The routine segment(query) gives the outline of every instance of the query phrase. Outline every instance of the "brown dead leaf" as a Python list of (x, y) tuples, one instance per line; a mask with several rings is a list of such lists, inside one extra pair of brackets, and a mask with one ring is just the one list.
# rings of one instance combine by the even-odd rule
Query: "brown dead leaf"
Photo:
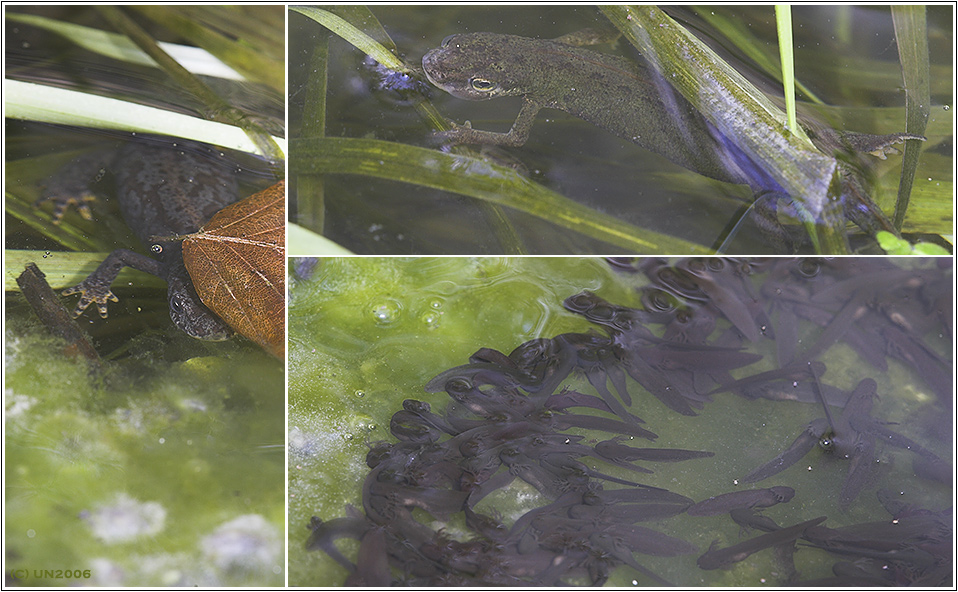
[(284, 358), (285, 347), (285, 185), (281, 182), (223, 209), (196, 233), (187, 236), (183, 242), (184, 262), (202, 302), (239, 333), (254, 341), (279, 358)]

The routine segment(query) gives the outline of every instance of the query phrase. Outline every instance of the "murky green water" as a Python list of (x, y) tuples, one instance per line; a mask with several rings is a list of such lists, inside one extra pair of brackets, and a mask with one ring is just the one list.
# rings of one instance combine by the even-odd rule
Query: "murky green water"
[[(189, 352), (193, 340), (184, 334), (167, 337), (154, 333), (132, 339), (131, 355), (106, 365), (101, 373), (90, 374), (86, 363), (65, 359), (57, 342), (26, 313), (8, 309), (5, 326), (5, 540), (8, 569), (18, 570), (17, 583), (28, 585), (163, 586), (282, 585), (284, 576), (283, 525), (285, 520), (283, 455), (284, 377), (282, 364), (257, 349), (225, 344), (189, 358), (162, 358), (163, 346)], [(67, 577), (45, 574), (43, 570), (87, 570), (84, 577)]]
[[(586, 289), (617, 305), (637, 306), (637, 276), (615, 273), (600, 259), (557, 258), (505, 259), (485, 258), (321, 260), (311, 279), (294, 279), (290, 289), (290, 505), (290, 585), (341, 585), (347, 572), (321, 552), (304, 551), (310, 515), (326, 520), (346, 515), (346, 503), (360, 508), (368, 442), (395, 441), (389, 432), (389, 419), (408, 398), (429, 402), (438, 413), (450, 401), (446, 393), (424, 393), (424, 384), (444, 370), (462, 364), (481, 346), (508, 352), (529, 339), (597, 329), (585, 320), (562, 309), (561, 301)], [(653, 475), (640, 475), (637, 480), (699, 500), (735, 489), (787, 485), (796, 489), (795, 499), (764, 512), (783, 526), (825, 515), (828, 527), (878, 520), (887, 515), (875, 496), (876, 488), (889, 487), (920, 507), (940, 510), (951, 505), (952, 487), (914, 477), (907, 452), (885, 446), (880, 455), (884, 469), (847, 510), (840, 510), (838, 496), (848, 465), (815, 450), (787, 470), (758, 484), (746, 486), (737, 480), (786, 449), (810, 421), (822, 415), (821, 406), (793, 401), (748, 400), (730, 393), (718, 393), (697, 417), (675, 414), (630, 380), (634, 411), (659, 437), (654, 445), (715, 452), (715, 457), (653, 466)], [(951, 442), (927, 431), (925, 413), (936, 409), (929, 387), (898, 362), (891, 362), (888, 373), (878, 373), (845, 344), (837, 344), (820, 357), (827, 365), (826, 383), (849, 390), (864, 376), (876, 379), (880, 398), (873, 416), (895, 423), (893, 429), (922, 443), (943, 458), (951, 459)], [(698, 554), (671, 558), (639, 557), (642, 564), (679, 586), (755, 586), (779, 584), (777, 567), (770, 552), (759, 552), (728, 570), (702, 571), (695, 566)], [(723, 516), (701, 518), (682, 515), (649, 526), (691, 542), (702, 554), (716, 538), (723, 547), (741, 541), (739, 527)], [(481, 501), (480, 507), (501, 513), (506, 521), (543, 503), (535, 490), (519, 481)], [(802, 548), (794, 558), (802, 579), (828, 577), (835, 558), (817, 549)], [(755, 350), (766, 358), (732, 374), (741, 377), (774, 367), (774, 344), (767, 339)], [(608, 584), (649, 583), (628, 567), (618, 567)], [(422, 514), (419, 518), (436, 529), (444, 525), (453, 534), (465, 531), (461, 521), (443, 525)], [(929, 336), (929, 344), (942, 355), (950, 356), (951, 344)], [(563, 383), (581, 392), (595, 393), (581, 376)], [(618, 472), (604, 464), (598, 468), (622, 478), (636, 479), (636, 473)], [(342, 539), (339, 547), (354, 558), (356, 542)], [(597, 439), (608, 439), (608, 434), (582, 432)], [(814, 339), (817, 330), (810, 330), (803, 339)]]

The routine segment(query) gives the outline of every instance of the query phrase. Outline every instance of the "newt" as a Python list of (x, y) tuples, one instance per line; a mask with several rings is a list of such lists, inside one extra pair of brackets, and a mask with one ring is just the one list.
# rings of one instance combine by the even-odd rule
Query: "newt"
[[(761, 171), (696, 109), (646, 63), (586, 49), (565, 42), (575, 39), (574, 34), (552, 40), (482, 32), (446, 36), (439, 47), (426, 53), (421, 63), (429, 82), (458, 98), (477, 101), (512, 96), (523, 97), (523, 104), (509, 132), (501, 133), (474, 129), (468, 124), (434, 134), (434, 139), (444, 145), (485, 144), (519, 147), (526, 142), (538, 111), (544, 108), (564, 111), (662, 156), (687, 169), (723, 182), (748, 185), (756, 195), (782, 196), (784, 192), (777, 183)], [(877, 135), (838, 131), (806, 119), (801, 122), (817, 148), (826, 154), (872, 154), (884, 160), (886, 153), (895, 153), (893, 144), (909, 139), (925, 140), (920, 136), (902, 133)], [(860, 172), (843, 164), (842, 198), (845, 216), (870, 235), (882, 230), (898, 235), (898, 231), (866, 193)]]
[(178, 327), (194, 338), (217, 341), (229, 338), (233, 331), (201, 302), (183, 262), (181, 243), (168, 237), (195, 232), (222, 208), (236, 201), (239, 196), (235, 176), (221, 155), (208, 145), (182, 140), (171, 141), (151, 138), (128, 142), (117, 150), (92, 152), (64, 166), (47, 181), (39, 202), (54, 201), (54, 222), (58, 223), (67, 208), (75, 204), (84, 217), (91, 218), (87, 203), (95, 199), (91, 181), (105, 171), (111, 171), (115, 178), (115, 193), (124, 219), (137, 237), (155, 253), (155, 258), (125, 248), (113, 250), (96, 270), (77, 285), (63, 291), (64, 295), (81, 294), (73, 316), (79, 316), (92, 304), (96, 304), (101, 317), (108, 317), (107, 303), (119, 301), (111, 290), (111, 285), (123, 267), (130, 267), (163, 278), (168, 283), (168, 298), (171, 318)]

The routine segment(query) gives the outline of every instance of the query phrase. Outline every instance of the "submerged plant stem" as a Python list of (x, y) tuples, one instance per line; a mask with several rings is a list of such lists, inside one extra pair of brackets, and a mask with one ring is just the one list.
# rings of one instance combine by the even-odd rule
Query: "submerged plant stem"
[[(914, 5), (892, 5), (891, 10), (897, 39), (906, 95), (906, 133), (924, 136), (927, 125), (930, 109), (929, 71), (930, 71), (926, 25), (926, 10), (924, 6)], [(897, 230), (901, 230), (908, 207), (922, 143), (917, 140), (906, 140), (902, 169), (895, 209), (892, 221)]]

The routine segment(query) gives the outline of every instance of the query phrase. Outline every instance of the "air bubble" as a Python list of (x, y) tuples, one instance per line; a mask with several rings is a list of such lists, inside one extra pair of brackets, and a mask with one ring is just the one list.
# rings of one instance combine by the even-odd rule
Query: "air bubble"
[(399, 319), (402, 308), (401, 304), (395, 300), (389, 299), (373, 306), (372, 311), (373, 316), (378, 325), (388, 325), (393, 323)]
[(432, 329), (438, 327), (440, 323), (441, 318), (441, 314), (434, 312), (427, 312), (421, 316), (421, 320), (426, 327)]

